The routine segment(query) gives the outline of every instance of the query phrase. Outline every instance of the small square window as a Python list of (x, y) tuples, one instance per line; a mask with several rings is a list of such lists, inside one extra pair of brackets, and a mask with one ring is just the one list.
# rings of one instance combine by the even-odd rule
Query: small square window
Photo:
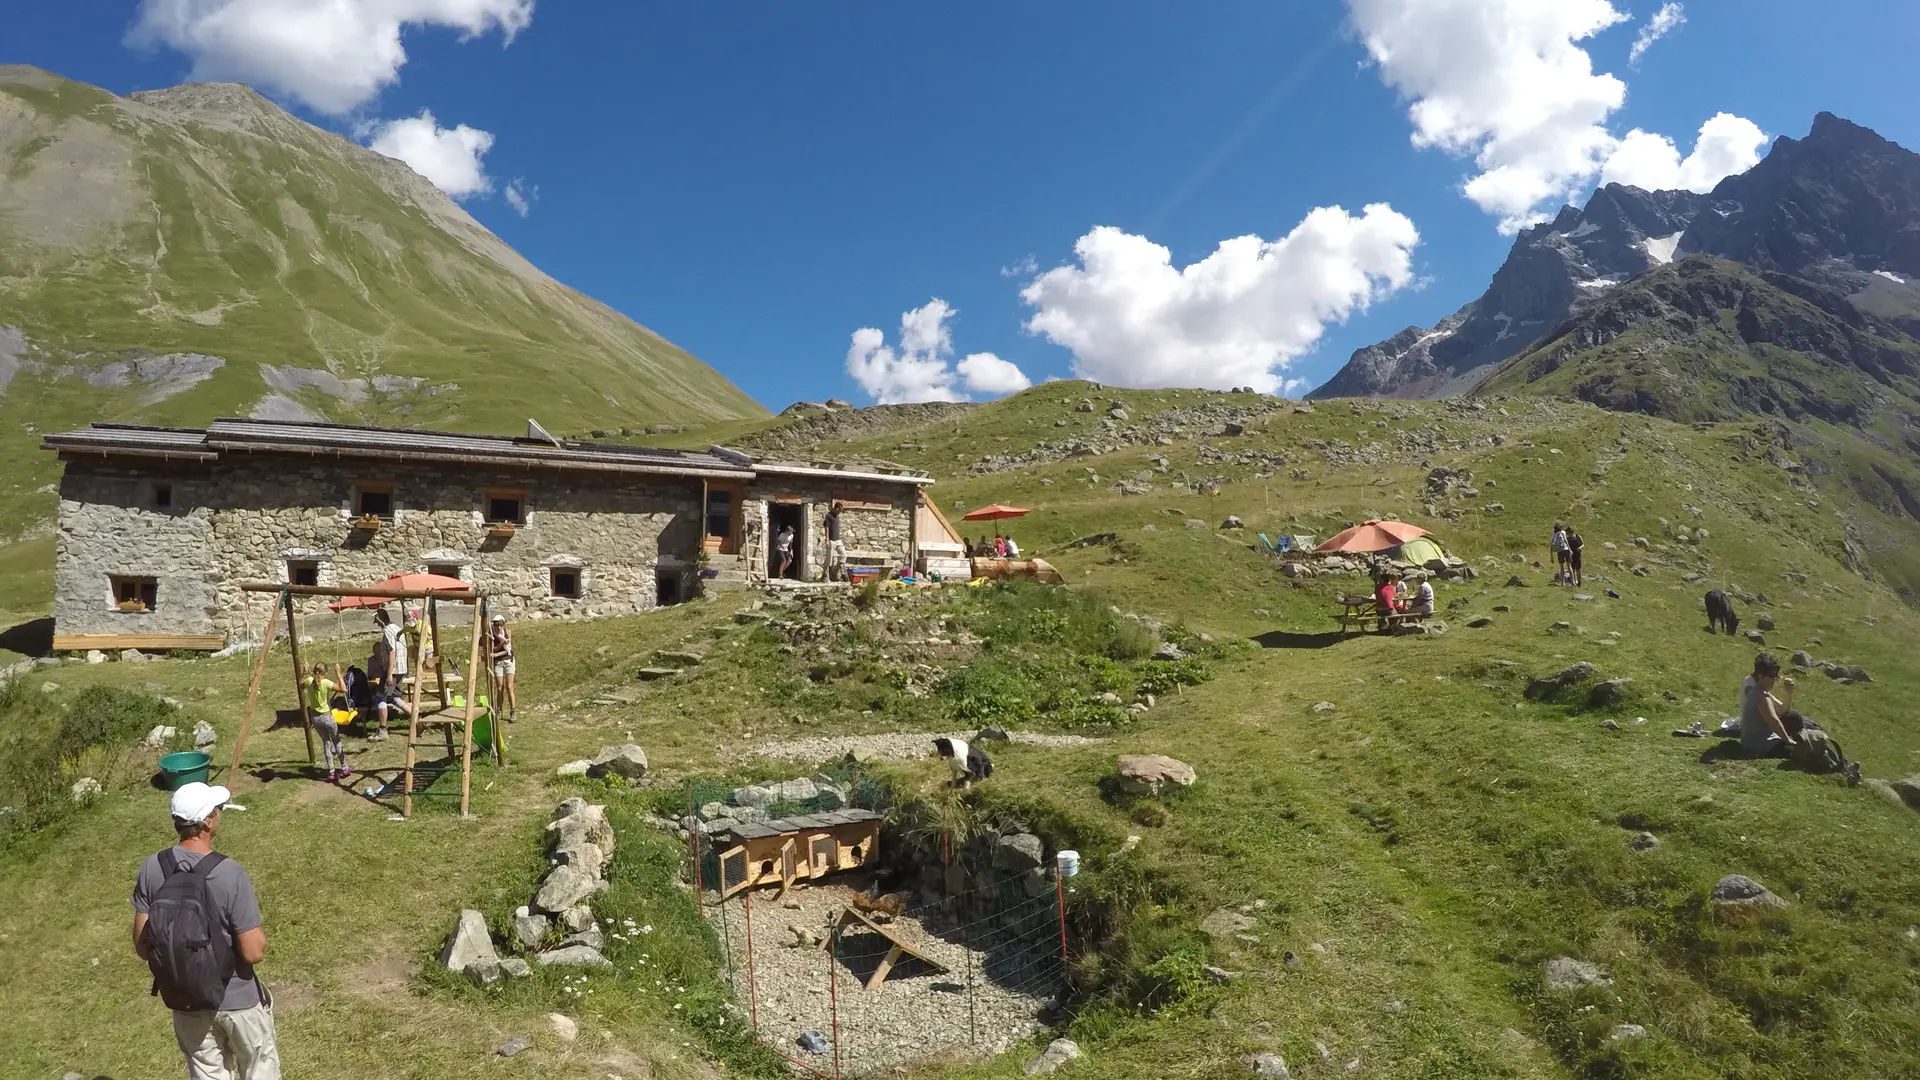
[(156, 508), (170, 508), (173, 504), (173, 485), (169, 483), (156, 483), (152, 486), (151, 505)]
[(319, 564), (317, 560), (287, 560), (287, 580), (289, 584), (305, 586), (319, 586)]
[(431, 563), (426, 565), (426, 574), (464, 580), (463, 565), (456, 563)]
[(130, 612), (153, 611), (157, 605), (157, 579), (150, 576), (111, 575), (110, 586), (115, 605), (120, 610)]
[(517, 493), (493, 492), (485, 496), (486, 511), (485, 518), (488, 523), (501, 523), (524, 524), (525, 505), (523, 496)]
[(389, 518), (393, 517), (393, 495), (391, 487), (383, 485), (375, 486), (357, 486), (355, 490), (354, 506), (355, 516)]
[(550, 594), (555, 597), (564, 598), (578, 598), (580, 594), (580, 571), (576, 569), (555, 567), (550, 569)]

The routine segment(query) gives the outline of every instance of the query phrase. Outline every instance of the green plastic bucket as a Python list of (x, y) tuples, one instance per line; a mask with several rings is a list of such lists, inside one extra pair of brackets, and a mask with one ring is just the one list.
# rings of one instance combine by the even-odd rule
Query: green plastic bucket
[(176, 790), (188, 783), (208, 781), (211, 757), (204, 752), (190, 751), (167, 754), (159, 759), (158, 765), (169, 790)]

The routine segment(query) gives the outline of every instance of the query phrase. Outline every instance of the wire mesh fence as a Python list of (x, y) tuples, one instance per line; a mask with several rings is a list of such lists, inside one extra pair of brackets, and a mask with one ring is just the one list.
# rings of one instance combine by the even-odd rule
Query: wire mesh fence
[[(722, 897), (731, 881), (720, 858), (730, 838), (725, 824), (745, 801), (756, 823), (850, 809), (878, 809), (885, 793), (862, 782), (855, 769), (846, 768), (811, 778), (812, 791), (791, 781), (738, 788), (698, 780), (687, 785), (690, 876), (700, 885), (704, 912), (720, 938), (737, 1007), (758, 1041), (802, 1070), (823, 1077), (857, 1076), (941, 1053), (991, 1054), (1041, 1030), (1043, 1013), (1058, 1000), (1065, 985), (1066, 926), (1059, 881), (1047, 867), (1005, 869), (976, 847), (957, 848), (937, 839), (928, 851), (890, 835), (886, 866), (872, 865), (770, 887), (764, 883)], [(881, 878), (905, 885), (902, 891), (881, 896)]]

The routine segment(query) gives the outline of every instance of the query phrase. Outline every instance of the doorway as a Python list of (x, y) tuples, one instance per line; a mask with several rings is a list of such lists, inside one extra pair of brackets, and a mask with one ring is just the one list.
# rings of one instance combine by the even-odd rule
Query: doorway
[[(802, 504), (770, 502), (768, 506), (768, 576), (802, 581), (807, 560), (803, 508)], [(783, 530), (790, 527), (793, 531), (793, 561), (784, 575), (779, 573), (780, 557), (778, 550), (778, 537)]]

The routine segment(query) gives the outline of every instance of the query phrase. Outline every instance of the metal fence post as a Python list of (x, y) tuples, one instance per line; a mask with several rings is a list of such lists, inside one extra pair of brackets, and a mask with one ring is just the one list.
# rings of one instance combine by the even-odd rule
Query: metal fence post
[(837, 1080), (841, 1075), (841, 1060), (840, 1029), (838, 1024), (837, 1003), (837, 979), (835, 969), (840, 930), (836, 922), (829, 944), (827, 963), (827, 972), (830, 1006), (834, 1063), (834, 1074)]
[(755, 1042), (759, 1041), (759, 1032), (757, 1022), (757, 993), (751, 921), (752, 917), (751, 904), (751, 891), (744, 894), (744, 908), (750, 1012), (750, 1020)]

